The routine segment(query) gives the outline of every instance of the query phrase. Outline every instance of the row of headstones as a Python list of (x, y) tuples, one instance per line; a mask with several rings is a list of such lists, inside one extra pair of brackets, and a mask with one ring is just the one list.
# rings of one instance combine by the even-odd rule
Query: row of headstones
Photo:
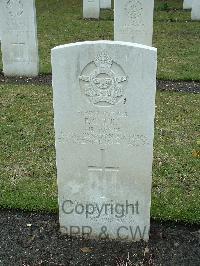
[[(1, 45), (3, 64), (3, 71), (6, 76), (37, 76), (39, 69), (38, 44), (37, 39), (37, 28), (36, 19), (35, 0), (12, 0), (8, 1), (4, 0), (0, 1), (1, 19), (1, 26), (2, 30), (1, 35)], [(114, 40), (127, 41), (148, 45), (152, 45), (153, 23), (153, 12), (154, 2), (153, 0), (149, 0), (147, 5), (144, 0), (138, 1), (122, 0), (115, 0), (115, 20)], [(103, 8), (111, 8), (111, 0), (87, 0), (83, 0), (83, 11), (94, 12), (96, 9), (96, 5), (98, 2), (98, 11), (100, 6)]]
[[(137, 1), (123, 0), (115, 0), (114, 5), (114, 41), (124, 41), (143, 44), (152, 46), (153, 24), (154, 0), (148, 0), (148, 3), (144, 0)], [(101, 0), (83, 0), (83, 18), (99, 18), (100, 4)], [(111, 7), (111, 0), (104, 0), (104, 7)]]
[(191, 9), (191, 19), (194, 20), (200, 20), (200, 0), (184, 0), (183, 5), (183, 9)]
[(100, 9), (111, 9), (111, 4), (112, 6), (111, 0), (83, 0), (83, 18), (90, 18), (99, 19), (100, 13)]
[[(103, 8), (107, 8), (107, 9), (111, 8), (111, 0), (83, 0), (83, 17), (86, 18), (92, 18), (99, 19), (100, 13), (100, 9)], [(183, 5), (183, 9), (192, 9), (191, 15), (191, 19), (194, 20), (200, 20), (200, 1), (198, 0), (184, 0)], [(134, 8), (134, 5), (139, 7), (141, 5), (140, 1), (125, 1), (115, 0), (115, 4), (119, 4), (119, 1), (123, 3), (120, 4), (127, 5), (129, 5), (126, 3), (129, 2)], [(118, 16), (118, 20), (120, 20), (119, 18)], [(135, 14), (136, 16), (138, 15), (136, 14)], [(126, 7), (129, 8), (128, 6)]]
[[(1, 39), (1, 45), (3, 60), (3, 70), (5, 75), (10, 76), (20, 75), (33, 76), (38, 75), (39, 66), (37, 35), (36, 31), (35, 0), (12, 0), (8, 1), (4, 0), (0, 2), (0, 26), (2, 30), (0, 35)], [(153, 21), (153, 0), (148, 1), (148, 5), (145, 1), (115, 0), (114, 36), (114, 40), (129, 41), (148, 45), (152, 45)], [(91, 18), (98, 18), (100, 8), (111, 8), (111, 0), (83, 0), (83, 11), (84, 17)], [(184, 0), (184, 8), (192, 8), (192, 19), (200, 19), (200, 0)]]
[[(72, 235), (78, 235), (85, 237), (113, 238), (120, 240), (147, 240), (149, 235), (151, 195), (153, 148), (155, 106), (156, 76), (157, 52), (155, 48), (125, 41), (133, 39), (136, 34), (141, 43), (145, 42), (151, 45), (152, 36), (153, 0), (135, 1), (116, 0), (115, 11), (115, 23), (117, 27), (119, 39), (124, 41), (106, 41), (86, 42), (63, 45), (52, 49), (52, 61), (54, 113), (55, 127), (59, 206), (59, 218), (62, 232)], [(38, 68), (35, 14), (34, 0), (27, 0), (9, 1), (5, 0), (2, 11), (6, 13), (2, 41), (4, 64), (6, 61), (6, 70), (13, 69), (13, 58), (15, 58), (15, 68), (20, 66), (25, 73), (36, 74)], [(133, 32), (133, 28), (138, 33)], [(147, 33), (149, 38), (145, 38)]]

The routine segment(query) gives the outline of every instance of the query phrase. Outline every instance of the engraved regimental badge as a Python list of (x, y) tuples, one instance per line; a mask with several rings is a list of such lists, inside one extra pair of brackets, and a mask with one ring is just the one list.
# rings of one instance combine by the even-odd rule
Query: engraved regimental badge
[(119, 102), (123, 97), (125, 92), (125, 88), (127, 81), (127, 77), (124, 72), (121, 66), (114, 62), (111, 58), (106, 51), (101, 51), (92, 62), (89, 63), (83, 70), (80, 76), (79, 75), (80, 85), (83, 93), (89, 100), (92, 103), (99, 106), (108, 106), (113, 105)]

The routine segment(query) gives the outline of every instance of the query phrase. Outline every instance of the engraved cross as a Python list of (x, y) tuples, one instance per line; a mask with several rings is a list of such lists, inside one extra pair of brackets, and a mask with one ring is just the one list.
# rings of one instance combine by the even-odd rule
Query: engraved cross
[(88, 169), (89, 172), (94, 171), (100, 172), (103, 179), (105, 177), (107, 172), (118, 173), (119, 171), (119, 167), (106, 166), (105, 154), (105, 150), (103, 149), (99, 150), (101, 151), (101, 161), (100, 166), (89, 166)]

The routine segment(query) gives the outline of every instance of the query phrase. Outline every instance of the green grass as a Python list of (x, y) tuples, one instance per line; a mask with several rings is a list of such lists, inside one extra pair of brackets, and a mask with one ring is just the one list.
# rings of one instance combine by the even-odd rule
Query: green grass
[(153, 195), (152, 216), (156, 218), (189, 221), (200, 222), (200, 203), (199, 190), (200, 192), (199, 168), (200, 158), (193, 156), (192, 151), (195, 150), (200, 150), (200, 146), (196, 143), (200, 137), (199, 130), (200, 95), (181, 93), (160, 92), (157, 96), (156, 121), (155, 129), (154, 156), (153, 181)]
[(51, 90), (49, 87), (29, 86), (22, 86), (12, 85), (4, 86), (0, 85), (0, 91), (1, 119), (0, 126), (1, 143), (0, 147), (1, 151), (0, 159), (1, 163), (0, 174), (1, 178), (0, 183), (1, 190), (0, 199), (0, 205), (4, 207), (15, 208), (30, 209), (34, 210), (39, 209), (45, 209), (50, 210), (56, 208), (56, 181), (55, 160), (54, 143), (52, 106), (51, 101)]
[[(200, 80), (200, 73), (199, 69), (200, 61), (200, 22), (192, 22), (190, 18), (190, 11), (184, 11), (182, 8), (182, 0), (157, 0), (155, 5), (154, 28), (154, 32), (153, 45), (158, 48), (158, 79), (183, 80)], [(55, 46), (62, 44), (79, 41), (106, 39), (113, 39), (113, 11), (102, 11), (100, 21), (88, 20), (82, 20), (82, 0), (36, 0), (38, 29), (40, 64), (40, 73), (51, 73), (50, 58), (50, 50)], [(0, 67), (2, 70), (2, 64)]]
[[(0, 147), (1, 151), (0, 156), (1, 165), (0, 172), (0, 208), (18, 208), (26, 210), (48, 211), (57, 212), (57, 195), (54, 138), (52, 100), (52, 89), (47, 86), (34, 86), (0, 85), (0, 103), (1, 107), (0, 128)], [(193, 156), (192, 151), (200, 147), (197, 143), (200, 106), (199, 105), (200, 95), (170, 92), (158, 92), (156, 102), (156, 129), (155, 133), (153, 179), (152, 217), (167, 220), (175, 220), (191, 222), (200, 222), (200, 202), (199, 193), (200, 189), (199, 174), (199, 158)]]

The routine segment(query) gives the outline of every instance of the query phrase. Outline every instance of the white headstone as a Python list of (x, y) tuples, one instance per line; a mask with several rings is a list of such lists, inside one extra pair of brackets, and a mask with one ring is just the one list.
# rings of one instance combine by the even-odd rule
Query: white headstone
[(100, 13), (100, 3), (99, 1), (101, 0), (83, 0), (83, 18), (90, 18), (99, 19)]
[(194, 0), (184, 0), (183, 5), (183, 9), (191, 9), (192, 7), (192, 1)]
[[(0, 40), (1, 42), (1, 38), (2, 32), (1, 34), (2, 28), (2, 20), (1, 22), (2, 18), (1, 9), (0, 7)], [(0, 6), (1, 8), (1, 4)]]
[(3, 71), (5, 75), (10, 76), (36, 76), (38, 73), (38, 55), (37, 32), (36, 19), (35, 4), (35, 0), (0, 0), (0, 9), (2, 9), (2, 40), (1, 47), (2, 51), (3, 67)]
[(197, 20), (200, 21), (200, 0), (193, 0), (192, 5), (191, 19), (193, 20)]
[(152, 45), (153, 25), (154, 0), (115, 0), (114, 9), (114, 39), (118, 41), (125, 41), (129, 42), (138, 43), (151, 46)]
[(111, 0), (100, 0), (100, 8), (105, 9), (111, 9)]
[[(2, 34), (2, 13), (1, 15), (2, 11), (0, 7), (0, 42), (1, 40), (2, 36), (1, 38)], [(0, 6), (1, 8), (1, 4)]]
[(75, 234), (82, 236), (103, 238), (108, 234), (109, 238), (128, 240), (148, 239), (150, 219), (153, 148), (156, 78), (156, 49), (151, 47), (123, 42), (103, 41), (70, 44), (56, 47), (52, 49), (53, 93), (56, 142), (59, 207), (60, 224), (62, 233)]

